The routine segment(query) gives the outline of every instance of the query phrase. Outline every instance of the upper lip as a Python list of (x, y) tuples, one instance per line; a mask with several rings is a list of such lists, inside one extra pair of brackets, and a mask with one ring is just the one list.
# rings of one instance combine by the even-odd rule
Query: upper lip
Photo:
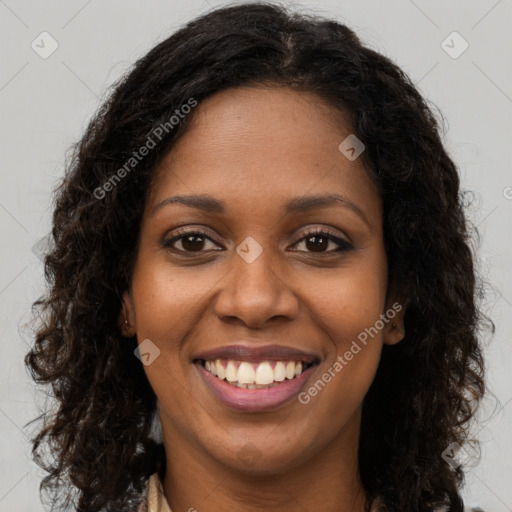
[(192, 360), (203, 360), (226, 359), (238, 360), (250, 362), (271, 361), (302, 361), (308, 363), (317, 363), (320, 359), (313, 354), (302, 351), (292, 347), (288, 347), (280, 345), (267, 345), (259, 346), (240, 344), (234, 344), (220, 347), (201, 352), (194, 356)]

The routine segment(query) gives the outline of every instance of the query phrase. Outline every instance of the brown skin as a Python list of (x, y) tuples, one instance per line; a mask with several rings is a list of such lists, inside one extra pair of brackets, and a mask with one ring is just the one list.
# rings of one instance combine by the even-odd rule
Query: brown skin
[[(186, 511), (193, 507), (202, 512), (275, 510), (280, 512), (364, 510), (365, 494), (358, 476), (357, 453), (361, 416), (361, 403), (375, 375), (383, 343), (395, 344), (404, 337), (403, 309), (306, 406), (295, 400), (274, 411), (242, 414), (220, 403), (205, 384), (191, 358), (198, 352), (243, 341), (259, 345), (280, 344), (313, 353), (321, 359), (308, 382), (308, 386), (320, 379), (365, 328), (372, 326), (397, 299), (392, 294), (386, 302), (387, 262), (382, 233), (382, 206), (378, 192), (364, 170), (360, 159), (350, 162), (337, 148), (351, 131), (341, 115), (314, 95), (277, 87), (244, 87), (218, 93), (197, 106), (190, 127), (157, 169), (141, 226), (140, 245), (129, 290), (124, 295), (124, 312), (129, 324), (127, 335), (136, 334), (140, 343), (148, 338), (162, 351), (152, 364), (144, 367), (158, 400), (167, 460), (164, 491), (172, 511)], [(351, 208), (339, 204), (286, 214), (282, 207), (287, 200), (306, 195), (335, 193), (347, 198), (362, 211), (368, 223)], [(209, 228), (209, 234), (201, 251), (182, 256), (161, 244), (176, 235), (176, 227)], [(207, 194), (226, 204), (224, 214), (208, 213), (177, 203), (154, 209), (165, 198), (180, 194)], [(333, 252), (339, 246), (333, 241), (319, 249), (309, 242), (311, 228), (328, 228), (355, 248), (351, 251)], [(264, 248), (262, 254), (250, 265), (236, 253), (236, 247), (250, 235)], [(258, 455), (252, 465), (241, 456), (249, 442)], [(184, 250), (183, 239), (174, 243), (175, 250)]]

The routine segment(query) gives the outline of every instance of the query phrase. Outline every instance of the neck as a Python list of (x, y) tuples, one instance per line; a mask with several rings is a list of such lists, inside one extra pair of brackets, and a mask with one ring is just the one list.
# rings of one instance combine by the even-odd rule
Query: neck
[(166, 449), (167, 467), (163, 485), (166, 498), (172, 511), (187, 511), (216, 512), (220, 510), (243, 510), (247, 512), (259, 512), (270, 509), (280, 512), (295, 512), (299, 510), (321, 510), (325, 512), (339, 512), (349, 510), (353, 512), (364, 512), (366, 505), (365, 493), (359, 477), (357, 456), (360, 415), (356, 414), (345, 428), (330, 444), (321, 448), (311, 447), (312, 455), (282, 470), (252, 472), (235, 469), (221, 463), (207, 454), (199, 445), (186, 442), (171, 443), (170, 439), (176, 439), (174, 433), (163, 431), (165, 447), (172, 446), (172, 450)]

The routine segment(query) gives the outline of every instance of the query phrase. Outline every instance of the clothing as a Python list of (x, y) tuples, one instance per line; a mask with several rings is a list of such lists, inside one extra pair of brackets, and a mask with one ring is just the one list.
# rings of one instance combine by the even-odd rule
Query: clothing
[(136, 512), (172, 512), (164, 495), (162, 483), (157, 472), (154, 472), (146, 482), (146, 487), (144, 496), (145, 500), (138, 508)]
[[(169, 506), (163, 491), (163, 486), (157, 472), (155, 472), (150, 477), (146, 483), (145, 500), (138, 508), (137, 512), (172, 512)], [(378, 512), (379, 508), (378, 500), (374, 500), (372, 505), (371, 512)]]

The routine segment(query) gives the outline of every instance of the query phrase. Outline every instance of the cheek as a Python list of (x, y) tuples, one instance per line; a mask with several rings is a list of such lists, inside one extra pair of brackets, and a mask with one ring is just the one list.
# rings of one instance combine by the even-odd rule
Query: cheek
[[(364, 398), (374, 379), (379, 364), (382, 347), (382, 331), (373, 337), (368, 337), (365, 330), (374, 325), (382, 311), (382, 298), (369, 290), (366, 294), (356, 285), (352, 286), (345, 282), (346, 286), (331, 291), (323, 302), (317, 297), (315, 316), (318, 330), (322, 330), (325, 336), (332, 344), (324, 364), (298, 398), (304, 408), (299, 416), (307, 421), (310, 428), (315, 428), (321, 420), (321, 439), (327, 440), (336, 436), (341, 429), (348, 424), (360, 408)], [(322, 420), (330, 417), (328, 423)]]
[(303, 397), (303, 403), (313, 408), (315, 417), (337, 417), (339, 422), (331, 426), (334, 430), (344, 423), (360, 405), (373, 380), (379, 363), (383, 339), (381, 315), (384, 311), (387, 276), (382, 252), (377, 251), (374, 258), (360, 259), (360, 264), (337, 270), (331, 277), (326, 274), (315, 280), (315, 286), (304, 282), (301, 288), (305, 291), (302, 295), (307, 302), (310, 317), (318, 332), (323, 332), (331, 344), (331, 349), (327, 355), (325, 367), (317, 375)]
[(216, 273), (208, 272), (202, 272), (198, 275), (189, 269), (180, 269), (172, 266), (162, 258), (153, 258), (141, 256), (136, 265), (132, 281), (132, 288), (135, 305), (137, 332), (140, 339), (149, 338), (155, 341), (156, 345), (163, 344), (168, 351), (171, 341), (180, 339), (179, 333), (185, 333), (194, 323), (199, 321), (201, 312), (197, 307), (201, 300), (215, 285), (219, 278)]
[(185, 271), (174, 268), (163, 258), (147, 252), (139, 255), (132, 278), (132, 291), (135, 308), (137, 337), (140, 343), (147, 338), (158, 347), (159, 355), (151, 364), (143, 366), (145, 373), (161, 405), (163, 414), (175, 407), (180, 411), (190, 406), (190, 397), (183, 384), (187, 379), (186, 372), (192, 369), (187, 361), (182, 360), (182, 347), (191, 329), (199, 320), (198, 311), (194, 307), (216, 282), (205, 274), (203, 279), (190, 279), (190, 270), (187, 276)]
[(319, 273), (315, 280), (307, 279), (302, 280), (300, 287), (301, 300), (305, 303), (312, 321), (319, 329), (328, 333), (330, 338), (335, 344), (338, 352), (344, 352), (354, 339), (367, 328), (374, 325), (384, 311), (387, 276), (382, 258), (368, 258), (368, 262), (360, 261), (361, 264), (353, 265), (338, 269), (331, 273)]
[(168, 262), (147, 253), (139, 255), (132, 279), (132, 292), (135, 306), (137, 339), (140, 343), (148, 339), (156, 346), (159, 354), (150, 365), (144, 365), (144, 370), (160, 401), (164, 402), (172, 396), (174, 401), (179, 401), (182, 393), (178, 393), (186, 376), (183, 372), (189, 369), (188, 361), (183, 361), (182, 350), (183, 344), (194, 325), (199, 321), (198, 312), (194, 306), (199, 303), (200, 299), (215, 282), (210, 279), (198, 280), (185, 277), (184, 272), (172, 268)]

